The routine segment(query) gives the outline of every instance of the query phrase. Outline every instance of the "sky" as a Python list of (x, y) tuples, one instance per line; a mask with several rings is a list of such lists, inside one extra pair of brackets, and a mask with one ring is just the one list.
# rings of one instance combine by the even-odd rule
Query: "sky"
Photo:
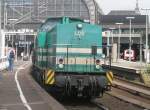
[[(136, 5), (136, 0), (96, 0), (99, 5), (103, 11), (105, 13), (103, 14), (107, 14), (111, 11), (109, 10), (134, 10)], [(139, 0), (139, 6), (140, 10), (142, 8), (149, 8), (150, 9), (150, 0)], [(144, 14), (144, 13), (142, 10), (141, 12)], [(150, 10), (149, 12), (150, 15)]]

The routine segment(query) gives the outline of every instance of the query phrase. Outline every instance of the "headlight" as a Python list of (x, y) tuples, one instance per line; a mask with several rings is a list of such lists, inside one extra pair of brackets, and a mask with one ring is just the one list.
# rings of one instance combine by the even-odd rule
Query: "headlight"
[(96, 69), (100, 69), (100, 65), (96, 65)]
[(64, 65), (63, 64), (59, 64), (58, 66), (60, 69), (64, 68)]

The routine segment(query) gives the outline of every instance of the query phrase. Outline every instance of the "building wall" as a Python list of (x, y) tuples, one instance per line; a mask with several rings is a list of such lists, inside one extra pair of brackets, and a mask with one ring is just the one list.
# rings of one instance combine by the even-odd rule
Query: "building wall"
[[(112, 33), (112, 29), (113, 27), (113, 31), (114, 43), (117, 43), (118, 42), (119, 32), (119, 25), (115, 24), (118, 23), (122, 23), (124, 24), (120, 25), (121, 33), (120, 42), (123, 43), (129, 43), (130, 32), (129, 29), (130, 28), (129, 21), (129, 20), (125, 18), (127, 17), (130, 15), (104, 15), (102, 16), (101, 17), (101, 22), (102, 20), (101, 24), (103, 28), (103, 31), (111, 31)], [(132, 21), (131, 24), (131, 31), (132, 35), (131, 35), (133, 42), (133, 43), (138, 44), (140, 44), (140, 40), (138, 39), (142, 38), (142, 42), (145, 43), (145, 37), (146, 17), (145, 15), (131, 15), (130, 16), (135, 17)], [(107, 41), (107, 38), (104, 37), (104, 43), (108, 42)]]

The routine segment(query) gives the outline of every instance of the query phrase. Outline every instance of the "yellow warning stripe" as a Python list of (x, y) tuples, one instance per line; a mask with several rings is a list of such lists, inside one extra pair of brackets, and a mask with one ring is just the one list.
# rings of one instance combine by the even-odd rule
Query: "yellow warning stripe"
[(110, 83), (112, 83), (112, 81), (111, 77), (107, 74), (107, 78)]
[(110, 70), (108, 73), (111, 78), (112, 80), (113, 78), (113, 74)]
[(54, 84), (55, 80), (53, 77), (52, 80), (48, 83), (50, 84)]
[(47, 77), (47, 82), (46, 80), (47, 84), (49, 84), (49, 83), (52, 79), (53, 77), (54, 79), (54, 72), (49, 76), (51, 77)]
[(113, 73), (112, 72), (108, 72), (107, 71), (106, 76), (109, 82), (109, 84), (112, 84), (113, 78)]
[(47, 70), (46, 79), (45, 83), (47, 84), (51, 84), (49, 85), (54, 84), (55, 80), (55, 76), (54, 78), (55, 74), (55, 72), (51, 70), (49, 70), (48, 72)]
[(52, 72), (52, 70), (49, 70), (47, 73), (46, 77), (50, 77), (50, 76)]

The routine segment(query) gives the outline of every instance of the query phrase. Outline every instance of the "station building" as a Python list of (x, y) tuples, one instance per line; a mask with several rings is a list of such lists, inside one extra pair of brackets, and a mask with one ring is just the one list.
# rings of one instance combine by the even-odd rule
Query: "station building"
[[(106, 44), (111, 45), (114, 43), (116, 43), (118, 48), (120, 45), (120, 56), (118, 57), (122, 58), (123, 56), (124, 50), (129, 49), (129, 44), (131, 44), (131, 49), (135, 50), (135, 52), (136, 60), (140, 60), (140, 51), (144, 60), (144, 52), (146, 45), (146, 15), (141, 15), (139, 11), (140, 10), (136, 10), (137, 8), (136, 9), (131, 11), (129, 10), (113, 10), (109, 13), (106, 15), (104, 15), (100, 16), (101, 22), (101, 26), (102, 24), (104, 34), (103, 35), (103, 43)], [(131, 25), (130, 22), (129, 17), (132, 17), (131, 21)], [(131, 38), (130, 35), (130, 25), (131, 27)], [(147, 43), (150, 45), (150, 42)], [(150, 40), (150, 35), (149, 38)], [(147, 22), (149, 22), (148, 20)]]
[(5, 43), (7, 47), (7, 45), (11, 45), (14, 47), (18, 50), (18, 55), (20, 55), (22, 49), (25, 53), (29, 53), (30, 47), (32, 43), (33, 42), (39, 27), (47, 18), (55, 18), (65, 16), (76, 18), (80, 18), (81, 19), (86, 20), (93, 24), (101, 22), (100, 21), (99, 16), (103, 14), (102, 10), (100, 9), (95, 1), (96, 0), (0, 0), (1, 7), (1, 11), (2, 19), (1, 18), (2, 29), (4, 29), (3, 34), (5, 38)]

